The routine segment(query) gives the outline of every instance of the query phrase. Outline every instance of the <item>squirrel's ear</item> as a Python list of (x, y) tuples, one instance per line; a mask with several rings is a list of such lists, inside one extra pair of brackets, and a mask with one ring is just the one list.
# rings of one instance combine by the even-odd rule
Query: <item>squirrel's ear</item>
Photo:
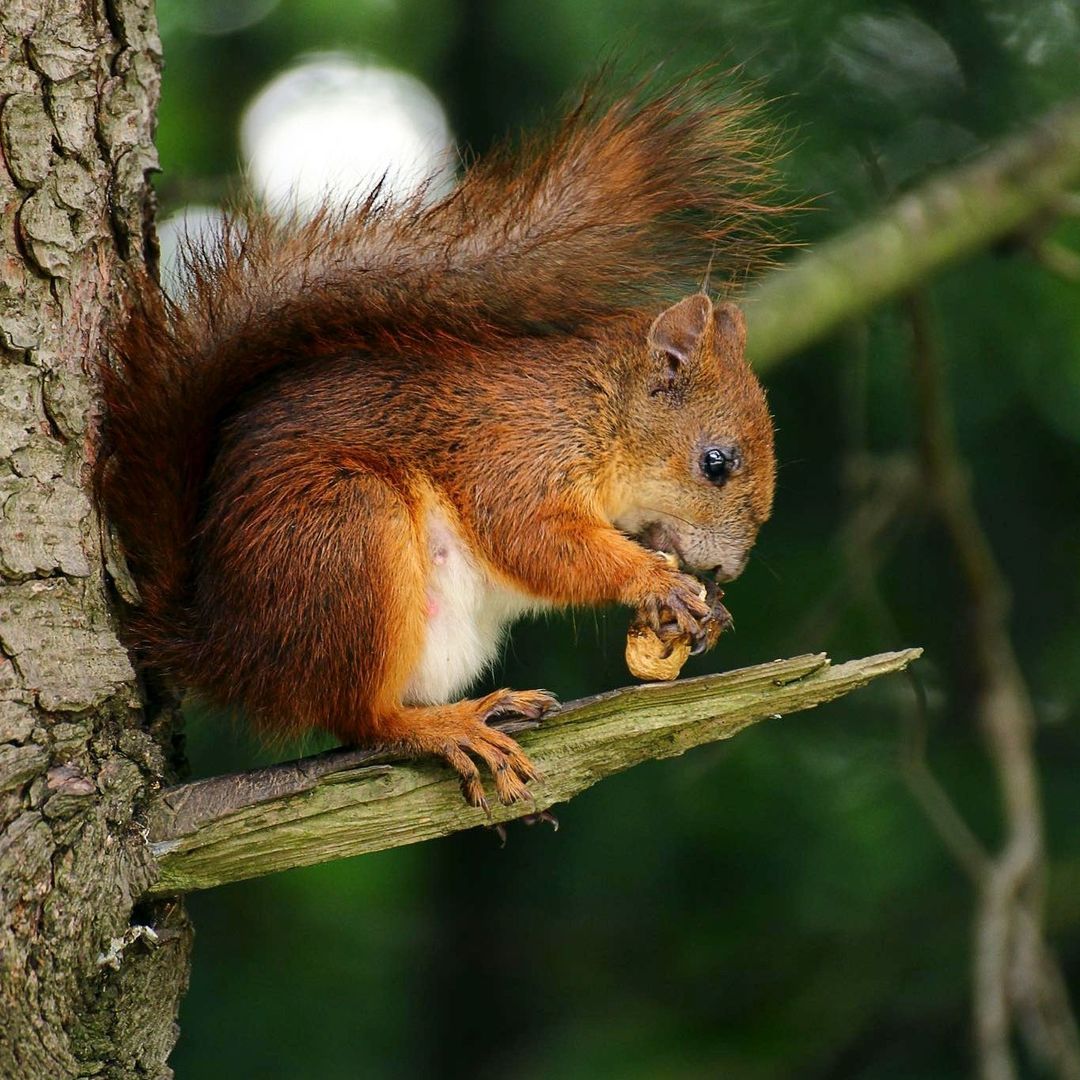
[(747, 334), (745, 319), (739, 307), (731, 302), (724, 302), (717, 305), (713, 313), (714, 331), (714, 349), (721, 358), (740, 361), (744, 358)]
[(651, 352), (661, 363), (660, 373), (652, 392), (657, 393), (671, 389), (679, 380), (684, 371), (694, 360), (713, 314), (713, 305), (706, 294), (698, 293), (684, 299), (661, 313), (652, 324), (648, 334), (648, 345)]

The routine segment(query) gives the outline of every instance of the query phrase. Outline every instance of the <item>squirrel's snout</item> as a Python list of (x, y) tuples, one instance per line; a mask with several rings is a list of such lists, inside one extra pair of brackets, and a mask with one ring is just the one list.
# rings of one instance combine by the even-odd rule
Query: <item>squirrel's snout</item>
[(717, 582), (723, 583), (731, 581), (738, 577), (745, 568), (749, 558), (750, 546), (748, 545), (740, 550), (725, 554), (722, 560), (711, 569), (711, 573)]

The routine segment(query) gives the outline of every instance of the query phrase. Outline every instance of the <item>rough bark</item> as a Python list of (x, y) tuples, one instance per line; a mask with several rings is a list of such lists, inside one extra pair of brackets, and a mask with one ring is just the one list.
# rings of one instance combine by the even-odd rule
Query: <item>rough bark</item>
[(176, 1037), (175, 1014), (187, 980), (190, 930), (180, 904), (136, 904), (154, 874), (140, 821), (145, 804), (168, 775), (174, 717), (168, 706), (146, 712), (110, 614), (99, 529), (87, 491), (94, 405), (90, 369), (127, 263), (151, 248), (148, 173), (155, 163), (151, 132), (158, 94), (160, 50), (151, 0), (4, 0), (0, 5), (0, 523), (0, 1000), (0, 1076), (28, 1080), (74, 1076), (170, 1076), (166, 1061)]

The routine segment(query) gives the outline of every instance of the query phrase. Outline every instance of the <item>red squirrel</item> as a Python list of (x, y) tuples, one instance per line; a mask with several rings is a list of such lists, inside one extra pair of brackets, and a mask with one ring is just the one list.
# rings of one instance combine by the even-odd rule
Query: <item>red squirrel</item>
[(254, 210), (187, 255), (188, 292), (179, 303), (165, 297), (147, 271), (136, 275), (101, 369), (103, 409), (98, 495), (126, 555), (141, 600), (126, 620), (129, 642), (138, 660), (276, 735), (326, 729), (344, 742), (440, 756), (458, 772), (467, 802), (486, 808), (480, 761), (504, 804), (524, 799), (537, 772), (510, 733), (533, 723), (556, 704), (547, 692), (499, 690), (476, 700), (460, 696), (495, 658), (507, 624), (527, 612), (568, 605), (625, 604), (641, 612), (657, 633), (705, 642), (715, 615), (694, 572), (736, 577), (773, 502), (773, 427), (762, 388), (744, 359), (745, 327), (739, 308), (697, 292), (665, 307), (672, 285), (693, 280), (714, 257), (730, 273), (764, 250), (756, 232), (767, 166), (745, 106), (718, 102), (694, 82), (642, 99), (639, 93), (602, 107), (587, 96), (550, 135), (494, 152), (469, 168), (453, 191), (432, 204), (424, 191), (394, 202), (378, 188), (350, 210), (282, 221)]

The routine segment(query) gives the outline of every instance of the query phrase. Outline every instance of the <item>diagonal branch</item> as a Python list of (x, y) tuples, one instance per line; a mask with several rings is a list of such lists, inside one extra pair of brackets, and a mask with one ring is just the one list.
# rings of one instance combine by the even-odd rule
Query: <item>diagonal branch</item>
[[(878, 216), (795, 258), (788, 266), (768, 275), (746, 294), (750, 349), (756, 368), (763, 370), (882, 302), (910, 289), (946, 264), (993, 245), (1043, 213), (1061, 213), (1068, 204), (1069, 189), (1080, 182), (1080, 101), (1071, 101), (1052, 110), (1026, 130), (996, 144), (972, 162), (940, 175), (901, 197)], [(1059, 271), (1066, 260), (1058, 259)]]
[[(448, 767), (432, 762), (393, 764), (385, 753), (339, 750), (278, 766), (186, 784), (165, 791), (151, 809), (148, 828), (160, 875), (148, 895), (172, 895), (287, 869), (414, 843), (465, 829), (522, 816), (522, 807), (494, 806), (491, 819), (462, 801), (456, 777)], [(603, 778), (648, 760), (676, 756), (697, 745), (729, 738), (756, 721), (810, 708), (841, 696), (882, 675), (901, 670), (922, 653), (918, 648), (832, 665), (824, 655), (808, 655), (699, 678), (631, 687), (571, 703), (521, 740), (546, 778), (524, 812), (536, 812), (567, 800)]]

